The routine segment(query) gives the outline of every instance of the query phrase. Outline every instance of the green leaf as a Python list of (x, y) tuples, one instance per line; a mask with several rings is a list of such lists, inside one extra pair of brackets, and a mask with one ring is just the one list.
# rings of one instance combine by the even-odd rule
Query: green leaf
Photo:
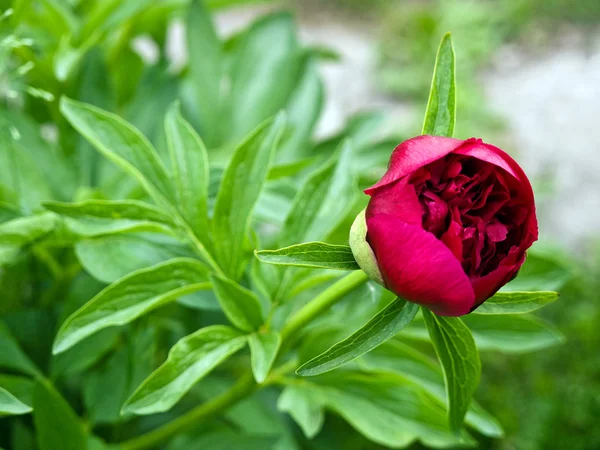
[(213, 146), (218, 142), (221, 123), (219, 113), (221, 106), (221, 81), (223, 73), (223, 57), (221, 45), (213, 24), (211, 15), (206, 8), (203, 0), (192, 0), (190, 4), (187, 19), (187, 47), (189, 54), (189, 68), (195, 94), (195, 105), (198, 109), (202, 134), (209, 146)]
[(0, 386), (21, 402), (27, 405), (33, 404), (33, 395), (36, 382), (31, 378), (24, 376), (16, 375), (0, 374)]
[(179, 297), (208, 287), (207, 280), (206, 268), (196, 260), (184, 258), (169, 261), (146, 269), (142, 269), (127, 276), (107, 287), (82, 307), (66, 319), (58, 331), (53, 348), (53, 354), (61, 353), (85, 338), (105, 328), (127, 324), (146, 313)]
[[(425, 390), (447, 408), (447, 398), (445, 390), (443, 374), (440, 366), (427, 355), (418, 350), (415, 346), (411, 346), (393, 338), (372, 351), (362, 356), (359, 362), (361, 369), (377, 373), (382, 372), (398, 374), (404, 379), (412, 381), (415, 385)], [(474, 401), (465, 418), (466, 423), (484, 435), (497, 438), (504, 436), (504, 432), (498, 421)]]
[[(260, 123), (285, 108), (286, 103), (297, 84), (302, 62), (302, 55), (297, 41), (293, 19), (290, 13), (277, 13), (260, 18), (240, 37), (232, 63), (231, 75), (230, 108), (231, 125), (227, 130), (228, 134), (234, 138), (246, 135)], [(267, 53), (264, 48), (270, 49)]]
[(168, 199), (172, 198), (168, 174), (156, 151), (141, 132), (115, 114), (109, 113), (99, 108), (63, 97), (60, 103), (61, 111), (74, 128), (79, 132), (102, 154), (118, 166), (135, 177), (148, 193), (160, 204), (169, 205)]
[(254, 377), (257, 383), (263, 383), (268, 375), (277, 356), (281, 343), (281, 337), (279, 333), (275, 331), (268, 331), (266, 332), (255, 332), (248, 337), (248, 340), (251, 353), (251, 364)]
[(277, 406), (278, 410), (288, 413), (300, 427), (307, 438), (311, 439), (315, 437), (323, 427), (325, 416), (322, 406), (315, 402), (300, 389), (293, 386), (287, 386), (282, 392), (278, 399)]
[(41, 374), (35, 365), (23, 351), (14, 337), (13, 337), (8, 328), (4, 323), (0, 321), (0, 368), (34, 376)]
[(51, 372), (53, 376), (71, 376), (85, 371), (102, 359), (108, 353), (114, 349), (120, 338), (121, 330), (112, 328), (99, 331), (99, 332), (89, 336), (63, 352), (53, 356), (52, 361)]
[(56, 225), (57, 219), (54, 213), (43, 213), (43, 214), (17, 218), (0, 224), (0, 244), (13, 244), (20, 247), (29, 244), (38, 240), (52, 231)]
[[(225, 430), (205, 431), (198, 436), (190, 435), (180, 435), (173, 439), (166, 450), (185, 450), (196, 449), (219, 450), (230, 450), (234, 449), (247, 450), (274, 450), (276, 444), (282, 440), (276, 435), (262, 435), (258, 433), (250, 432), (245, 433), (224, 429)], [(278, 447), (293, 450), (290, 447), (278, 445)]]
[(176, 226), (171, 217), (157, 207), (144, 202), (133, 200), (89, 200), (79, 203), (45, 202), (44, 207), (49, 210), (67, 217), (66, 223), (72, 231), (81, 236), (91, 237), (117, 233), (151, 231), (171, 234)]
[(219, 325), (214, 325), (200, 330), (178, 341), (170, 351), (167, 360), (146, 379), (136, 390), (123, 406), (122, 413), (132, 413), (140, 415), (157, 413), (169, 410), (173, 406), (201, 379), (227, 358), (245, 346), (247, 341), (246, 337), (230, 327)]
[(135, 271), (161, 263), (174, 258), (195, 256), (188, 246), (166, 235), (134, 233), (136, 234), (125, 234), (107, 235), (83, 240), (76, 243), (75, 248), (76, 255), (86, 271), (96, 279), (105, 283), (111, 283)]
[(236, 150), (223, 176), (214, 208), (213, 221), (213, 230), (214, 244), (217, 251), (217, 259), (225, 273), (234, 279), (238, 279), (244, 268), (244, 248), (252, 212), (261, 192), (268, 172), (274, 149), (278, 142), (284, 127), (285, 119), (283, 115), (279, 115), (274, 119), (268, 120), (258, 127)]
[(364, 326), (342, 341), (336, 344), (326, 351), (302, 365), (296, 372), (302, 376), (314, 376), (333, 370), (353, 360), (375, 348), (393, 337), (413, 320), (419, 309), (418, 305), (396, 298), (393, 302), (380, 311)]
[(220, 305), (230, 322), (239, 329), (245, 331), (252, 331), (257, 329), (262, 325), (263, 320), (260, 301), (253, 292), (226, 278), (216, 275), (211, 274), (210, 280)]
[(350, 169), (351, 147), (349, 142), (345, 141), (323, 168), (317, 170), (310, 176), (297, 194), (285, 221), (279, 240), (279, 246), (284, 246), (302, 242), (322, 240), (345, 219), (349, 209), (353, 204), (356, 191), (356, 185)]
[(427, 447), (440, 448), (457, 446), (461, 444), (473, 445), (473, 439), (463, 431), (460, 436), (453, 435), (448, 431), (443, 407), (433, 401), (420, 389), (409, 383), (403, 383), (396, 377), (387, 377), (383, 374), (365, 374), (341, 371), (298, 384), (294, 386), (314, 403), (334, 412), (342, 417), (354, 428), (370, 440), (384, 446), (394, 448), (405, 448), (418, 439)]
[(450, 33), (447, 33), (442, 39), (437, 54), (428, 103), (423, 127), (422, 134), (441, 136), (452, 137), (455, 125), (456, 105), (456, 95), (455, 78), (456, 74), (455, 63), (455, 56)]
[(32, 411), (32, 408), (21, 401), (6, 390), (0, 386), (0, 415), (8, 414), (9, 415), (19, 415), (28, 413)]
[(564, 335), (553, 326), (532, 315), (469, 315), (464, 317), (465, 322), (471, 330), (479, 348), (483, 350), (495, 350), (510, 354), (517, 353), (525, 353), (543, 349), (564, 343), (565, 339)]
[(430, 337), (443, 369), (447, 392), (449, 407), (449, 420), (451, 429), (456, 432), (462, 428), (462, 424), (466, 413), (469, 408), (473, 394), (479, 382), (481, 370), (481, 363), (475, 342), (468, 327), (459, 318), (438, 316), (434, 314), (427, 309), (423, 307), (423, 315)]
[(271, 264), (289, 266), (342, 270), (359, 270), (360, 268), (356, 262), (350, 247), (342, 245), (333, 245), (320, 242), (311, 242), (309, 243), (298, 244), (276, 250), (263, 250), (255, 252), (256, 256), (260, 261)]
[[(174, 104), (165, 117), (165, 130), (171, 161), (171, 167), (175, 189), (176, 206), (180, 210), (183, 217), (204, 245), (208, 247), (209, 240), (208, 203), (209, 169), (207, 152), (203, 142), (188, 122), (180, 114), (178, 104)], [(200, 4), (195, 0), (191, 7), (193, 11)], [(203, 67), (207, 62), (203, 61)]]
[(478, 314), (492, 315), (503, 314), (516, 314), (532, 312), (544, 306), (557, 300), (559, 296), (558, 292), (546, 291), (539, 291), (535, 292), (499, 292), (479, 306), (473, 313)]
[(82, 424), (76, 414), (69, 405), (49, 382), (40, 379), (36, 385), (34, 393), (34, 410), (33, 414), (34, 422), (37, 433), (37, 441), (40, 450), (86, 450), (86, 439)]
[[(310, 140), (323, 106), (323, 84), (319, 74), (319, 68), (315, 58), (307, 55), (304, 59), (302, 73), (286, 107), (286, 111), (288, 118), (288, 128), (277, 155), (277, 161), (290, 161), (299, 157), (308, 155), (311, 147)], [(305, 158), (290, 164), (284, 170), (284, 166), (274, 167), (269, 175), (270, 179), (287, 172), (301, 168), (305, 164), (310, 161), (314, 162), (314, 158)]]

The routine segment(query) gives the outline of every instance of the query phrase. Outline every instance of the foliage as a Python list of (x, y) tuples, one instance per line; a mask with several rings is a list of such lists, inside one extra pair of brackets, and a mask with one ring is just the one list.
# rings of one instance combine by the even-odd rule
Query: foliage
[[(3, 18), (2, 62), (0, 149), (0, 372), (0, 446), (17, 450), (187, 448), (357, 448), (367, 440), (385, 447), (405, 447), (417, 442), (433, 448), (476, 444), (476, 438), (503, 436), (497, 420), (471, 399), (479, 377), (479, 357), (475, 347), (512, 354), (550, 347), (563, 342), (560, 333), (513, 304), (539, 302), (540, 293), (498, 297), (493, 310), (464, 319), (441, 319), (392, 297), (348, 260), (347, 235), (350, 222), (366, 204), (357, 187), (372, 182), (384, 166), (392, 145), (375, 137), (372, 115), (358, 115), (337, 135), (319, 142), (312, 135), (322, 107), (322, 87), (317, 68), (321, 54), (299, 44), (292, 16), (281, 11), (262, 17), (236, 36), (217, 37), (209, 9), (232, 1), (119, 2), (42, 0), (29, 5), (19, 0)], [(449, 36), (440, 50), (424, 131), (451, 134), (454, 122), (454, 58)], [(170, 67), (165, 47), (167, 25), (175, 16), (186, 19), (190, 63), (178, 71)], [(160, 48), (157, 63), (146, 63), (132, 50), (131, 41), (144, 33)], [(293, 371), (317, 357), (342, 368), (310, 378), (297, 377)], [(523, 292), (539, 274), (531, 264), (516, 281)], [(341, 428), (349, 442), (336, 440)]]

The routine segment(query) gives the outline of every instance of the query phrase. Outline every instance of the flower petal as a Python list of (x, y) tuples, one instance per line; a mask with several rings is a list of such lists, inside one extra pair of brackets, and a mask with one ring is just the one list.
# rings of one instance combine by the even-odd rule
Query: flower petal
[(408, 183), (406, 178), (384, 186), (378, 190), (377, 194), (371, 198), (366, 211), (367, 220), (374, 215), (383, 214), (388, 214), (400, 218), (403, 222), (420, 226), (422, 222), (423, 210), (415, 191), (414, 186)]
[(378, 214), (367, 219), (368, 239), (378, 261), (378, 265), (388, 289), (405, 299), (428, 307), (438, 315), (457, 316), (467, 314), (473, 306), (475, 300), (473, 288), (460, 263), (448, 248), (432, 234), (417, 226), (408, 224), (396, 217), (386, 214)]
[(447, 155), (465, 142), (458, 139), (445, 137), (422, 135), (405, 141), (398, 145), (392, 153), (387, 171), (379, 182), (364, 192), (370, 196), (375, 190), (395, 181), (415, 171), (421, 167)]

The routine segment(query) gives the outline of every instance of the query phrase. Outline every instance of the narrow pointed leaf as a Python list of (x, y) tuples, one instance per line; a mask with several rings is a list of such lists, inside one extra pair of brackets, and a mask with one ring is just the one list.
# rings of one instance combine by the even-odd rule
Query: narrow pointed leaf
[(347, 338), (333, 346), (325, 352), (307, 362), (298, 369), (297, 373), (302, 376), (312, 376), (333, 370), (363, 355), (393, 337), (413, 320), (419, 309), (418, 305), (397, 298), (373, 317), (367, 324)]
[(189, 52), (189, 64), (190, 74), (195, 92), (195, 104), (198, 110), (202, 134), (208, 144), (213, 147), (218, 140), (220, 124), (219, 120), (221, 81), (223, 70), (223, 57), (221, 45), (215, 30), (211, 15), (205, 5), (203, 0), (194, 0), (190, 2), (186, 31), (187, 35), (187, 48)]
[(340, 146), (332, 158), (320, 169), (314, 172), (306, 181), (294, 199), (293, 203), (285, 221), (279, 240), (281, 246), (302, 242), (325, 239), (330, 232), (344, 219), (349, 208), (352, 207), (356, 190), (355, 182), (350, 169), (351, 153), (351, 144), (346, 140)]
[(450, 34), (448, 32), (443, 38), (438, 49), (427, 108), (423, 127), (422, 134), (441, 136), (452, 137), (455, 125), (456, 105), (455, 68), (455, 57)]
[(239, 277), (244, 266), (244, 248), (252, 212), (261, 192), (267, 176), (274, 149), (278, 142), (284, 127), (285, 119), (283, 115), (279, 115), (274, 119), (268, 120), (259, 126), (236, 150), (223, 176), (214, 208), (213, 223), (212, 227), (218, 262), (227, 275), (234, 279)]
[(535, 291), (533, 292), (499, 292), (478, 307), (473, 313), (478, 314), (490, 315), (505, 314), (518, 314), (531, 312), (557, 300), (559, 296), (558, 292), (546, 291)]
[(217, 298), (226, 316), (234, 326), (244, 331), (252, 331), (257, 329), (262, 325), (263, 320), (260, 301), (254, 293), (231, 280), (215, 275), (211, 275), (210, 279)]
[(449, 421), (451, 429), (458, 433), (462, 427), (465, 415), (470, 406), (473, 394), (479, 382), (481, 370), (481, 364), (475, 342), (468, 327), (457, 317), (444, 317), (435, 315), (427, 309), (423, 307), (423, 315), (431, 340), (443, 369), (449, 405)]
[(34, 392), (33, 418), (37, 436), (38, 448), (42, 450), (86, 450), (86, 438), (82, 424), (71, 407), (48, 381), (40, 379), (36, 385)]
[(32, 411), (32, 407), (27, 405), (21, 401), (9, 392), (1, 387), (0, 388), (0, 415), (6, 414), (11, 415), (19, 415), (28, 413)]
[[(177, 103), (171, 107), (165, 119), (165, 128), (172, 169), (175, 192), (176, 205), (184, 218), (201, 241), (206, 247), (208, 240), (208, 201), (209, 169), (207, 152), (203, 142), (193, 128), (181, 115)], [(192, 4), (192, 9), (198, 4), (195, 0)], [(206, 61), (202, 64), (206, 66)]]
[(53, 350), (54, 354), (63, 352), (86, 337), (108, 327), (123, 325), (164, 304), (190, 293), (208, 288), (206, 268), (196, 260), (187, 258), (179, 258), (144, 269), (135, 272), (117, 281), (103, 290), (86, 304), (66, 319), (59, 330), (54, 343)]
[(89, 200), (84, 202), (74, 203), (50, 202), (44, 203), (45, 208), (68, 218), (67, 223), (70, 229), (81, 236), (89, 237), (128, 232), (161, 232), (170, 234), (176, 226), (171, 217), (164, 211), (150, 204), (134, 200)]
[(118, 166), (135, 177), (145, 190), (160, 204), (170, 204), (167, 200), (171, 198), (169, 179), (167, 172), (158, 154), (147, 139), (141, 132), (118, 116), (88, 104), (79, 102), (63, 97), (60, 103), (61, 111), (74, 128), (80, 133), (102, 154)]
[(255, 332), (248, 337), (248, 340), (251, 353), (251, 365), (255, 380), (259, 383), (263, 383), (271, 369), (276, 357), (281, 344), (281, 337), (279, 333), (275, 331), (269, 331), (267, 332)]
[(202, 378), (228, 357), (245, 346), (247, 341), (246, 337), (230, 327), (219, 325), (214, 325), (200, 330), (178, 341), (170, 351), (167, 360), (146, 379), (136, 390), (123, 406), (122, 413), (132, 413), (140, 415), (157, 413), (169, 410), (173, 406)]
[(320, 242), (311, 242), (291, 246), (276, 250), (264, 250), (256, 252), (256, 257), (261, 261), (266, 263), (278, 265), (328, 269), (341, 270), (359, 270), (360, 268), (356, 262), (350, 247), (341, 245), (333, 245)]

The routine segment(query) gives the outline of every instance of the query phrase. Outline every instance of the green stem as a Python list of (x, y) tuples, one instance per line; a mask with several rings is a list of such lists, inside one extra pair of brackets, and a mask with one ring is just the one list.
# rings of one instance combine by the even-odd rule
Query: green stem
[[(240, 401), (259, 389), (273, 382), (296, 366), (296, 361), (289, 361), (273, 371), (272, 375), (264, 385), (257, 385), (250, 371), (243, 375), (237, 383), (227, 391), (202, 404), (174, 420), (150, 432), (123, 442), (118, 445), (121, 450), (141, 450), (155, 447), (177, 434), (192, 428), (204, 420), (213, 418), (224, 410)], [(284, 343), (298, 331), (354, 289), (368, 281), (368, 277), (363, 271), (355, 271), (333, 284), (292, 316), (281, 332), (282, 339)]]
[(286, 341), (296, 332), (312, 321), (316, 317), (329, 308), (347, 294), (361, 285), (367, 282), (369, 278), (365, 272), (359, 270), (351, 273), (338, 281), (332, 285), (299, 310), (289, 318), (281, 332), (282, 341)]
[(200, 405), (174, 420), (150, 432), (123, 442), (118, 445), (121, 450), (140, 450), (155, 447), (177, 434), (193, 428), (206, 419), (214, 418), (215, 415), (233, 405), (246, 397), (256, 390), (257, 386), (251, 374), (249, 373), (241, 377), (236, 384), (227, 391)]

